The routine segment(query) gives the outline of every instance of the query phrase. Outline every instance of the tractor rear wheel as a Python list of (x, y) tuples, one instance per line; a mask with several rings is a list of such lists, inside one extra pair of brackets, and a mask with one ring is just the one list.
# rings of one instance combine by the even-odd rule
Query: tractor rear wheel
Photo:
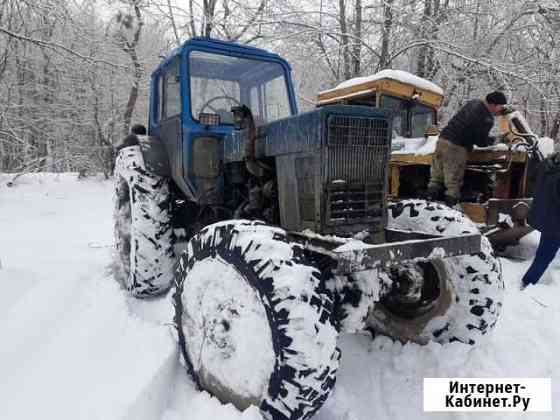
[(251, 405), (258, 406), (266, 419), (285, 420), (307, 419), (321, 407), (333, 388), (340, 355), (336, 346), (337, 332), (332, 323), (332, 300), (320, 273), (307, 259), (301, 246), (288, 242), (284, 230), (267, 226), (259, 222), (237, 220), (217, 223), (206, 227), (191, 239), (180, 258), (173, 302), (175, 307), (174, 319), (183, 361), (200, 388), (207, 390), (224, 403), (232, 403), (242, 411)]
[(170, 288), (173, 277), (174, 254), (172, 244), (171, 205), (169, 190), (169, 179), (151, 173), (145, 169), (140, 146), (131, 146), (120, 149), (115, 164), (114, 231), (116, 250), (116, 279), (135, 297), (148, 297), (162, 294)]
[[(495, 258), (489, 241), (482, 236), (482, 250), (476, 254), (407, 263), (381, 273), (390, 280), (385, 284), (393, 284), (370, 309), (367, 321), (369, 327), (400, 340), (424, 343), (431, 340), (441, 342), (459, 341), (469, 344), (478, 344), (495, 325), (500, 315), (504, 293), (504, 286), (499, 261)], [(420, 200), (407, 200), (389, 205), (388, 228), (446, 236), (478, 232), (476, 225), (461, 213), (444, 205)]]

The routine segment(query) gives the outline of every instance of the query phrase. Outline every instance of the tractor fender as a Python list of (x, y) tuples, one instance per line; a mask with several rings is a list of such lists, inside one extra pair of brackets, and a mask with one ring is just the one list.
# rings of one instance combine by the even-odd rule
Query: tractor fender
[(145, 168), (149, 172), (162, 177), (170, 177), (171, 172), (167, 150), (162, 140), (157, 137), (143, 135), (129, 134), (122, 139), (115, 147), (117, 153), (121, 148), (132, 146), (139, 145), (144, 162)]

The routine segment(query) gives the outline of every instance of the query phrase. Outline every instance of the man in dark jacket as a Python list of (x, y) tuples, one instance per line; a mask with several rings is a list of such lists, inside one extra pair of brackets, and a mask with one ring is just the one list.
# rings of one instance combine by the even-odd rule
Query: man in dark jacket
[(522, 280), (522, 289), (528, 285), (537, 283), (552, 261), (560, 248), (560, 153), (556, 153), (543, 161), (540, 166), (539, 170), (534, 198), (529, 215), (529, 224), (534, 228), (541, 232), (541, 236), (535, 258)]
[(468, 155), (475, 145), (482, 147), (489, 146), (496, 140), (488, 135), (494, 123), (494, 116), (500, 113), (507, 102), (505, 95), (501, 92), (496, 91), (488, 94), (484, 100), (479, 99), (471, 100), (456, 113), (441, 132), (437, 145), (431, 169), (431, 178), (428, 186), (429, 198), (439, 201), (445, 193), (445, 200), (448, 205), (453, 206), (459, 201)]

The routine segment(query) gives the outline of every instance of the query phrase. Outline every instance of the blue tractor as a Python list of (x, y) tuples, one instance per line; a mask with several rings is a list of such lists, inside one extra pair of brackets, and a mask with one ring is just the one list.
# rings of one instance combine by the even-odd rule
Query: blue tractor
[(338, 333), (370, 330), (403, 341), (426, 341), (478, 343), (497, 321), (502, 304), (503, 286), (500, 269), (488, 241), (480, 236), (476, 226), (456, 210), (418, 199), (390, 203), (387, 198), (387, 175), (391, 140), (392, 114), (365, 106), (335, 105), (298, 113), (289, 63), (277, 55), (257, 48), (195, 37), (171, 53), (152, 74), (148, 131), (137, 128), (119, 144), (115, 167), (115, 231), (118, 277), (125, 288), (135, 297), (152, 297), (172, 290), (177, 336), (184, 366), (199, 387), (242, 410), (255, 404), (267, 419), (305, 419), (317, 412), (333, 388), (340, 355), (336, 345)]

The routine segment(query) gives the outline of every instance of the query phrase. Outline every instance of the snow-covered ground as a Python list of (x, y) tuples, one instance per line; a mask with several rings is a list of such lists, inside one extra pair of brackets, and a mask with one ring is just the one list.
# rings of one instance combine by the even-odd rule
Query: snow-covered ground
[[(112, 231), (112, 182), (99, 180), (78, 181), (73, 174), (54, 175), (43, 174), (19, 178), (15, 187), (6, 188), (7, 175), (0, 175), (0, 417), (8, 420), (87, 419), (175, 420), (232, 419), (257, 420), (261, 418), (255, 407), (240, 413), (231, 405), (224, 406), (205, 392), (197, 392), (178, 362), (178, 352), (169, 326), (171, 307), (168, 297), (147, 302), (130, 299), (113, 280), (111, 270)], [(505, 280), (508, 286), (503, 315), (494, 332), (481, 347), (474, 348), (458, 343), (443, 346), (433, 343), (426, 346), (394, 343), (387, 338), (356, 335), (341, 337), (342, 362), (335, 391), (314, 419), (324, 420), (507, 419), (519, 417), (511, 413), (422, 413), (422, 382), (424, 377), (551, 377), (553, 390), (553, 413), (520, 413), (523, 419), (560, 419), (560, 388), (557, 383), (560, 372), (560, 262), (558, 258), (541, 283), (522, 292), (518, 290), (520, 278), (529, 263), (502, 260)]]

